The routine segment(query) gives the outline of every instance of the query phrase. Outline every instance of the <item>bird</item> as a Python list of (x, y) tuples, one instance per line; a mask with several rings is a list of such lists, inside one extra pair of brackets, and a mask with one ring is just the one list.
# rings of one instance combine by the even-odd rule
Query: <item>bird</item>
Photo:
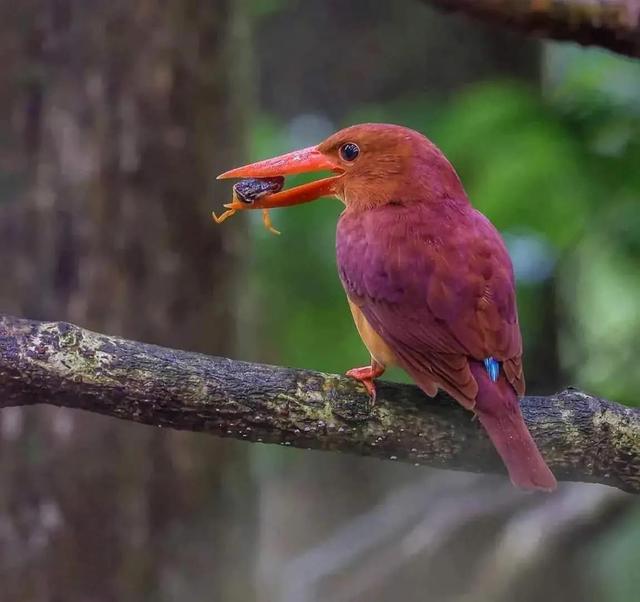
[[(338, 198), (345, 206), (336, 226), (336, 250), (338, 271), (357, 330), (370, 356), (370, 364), (347, 371), (347, 375), (361, 382), (375, 403), (375, 380), (390, 366), (397, 365), (405, 371), (427, 396), (434, 396), (440, 388), (476, 416), (504, 463), (514, 486), (527, 490), (554, 490), (557, 482), (538, 449), (524, 421), (518, 399), (526, 393), (522, 359), (523, 349), (517, 309), (513, 266), (502, 237), (489, 219), (472, 206), (457, 172), (437, 146), (421, 133), (400, 125), (367, 123), (343, 128), (319, 144), (227, 171), (217, 178), (270, 178), (315, 171), (330, 171), (332, 175), (259, 198), (251, 207), (266, 209), (296, 205), (327, 196)], [(235, 201), (228, 208), (244, 209)]]

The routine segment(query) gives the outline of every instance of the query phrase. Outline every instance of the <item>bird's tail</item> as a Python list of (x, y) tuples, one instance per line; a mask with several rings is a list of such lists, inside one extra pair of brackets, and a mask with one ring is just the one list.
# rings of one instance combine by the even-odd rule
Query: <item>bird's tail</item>
[(531, 490), (536, 489), (550, 491), (556, 488), (557, 481), (542, 457), (524, 421), (515, 391), (502, 372), (496, 382), (492, 381), (484, 366), (480, 363), (470, 362), (472, 372), (478, 384), (478, 392), (475, 409), (480, 422), (486, 431), (507, 468), (512, 483), (519, 488)]

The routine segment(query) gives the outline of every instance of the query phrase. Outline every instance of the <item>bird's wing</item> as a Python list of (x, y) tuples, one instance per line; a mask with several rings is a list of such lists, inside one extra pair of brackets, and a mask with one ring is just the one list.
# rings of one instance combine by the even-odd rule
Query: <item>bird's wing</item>
[(519, 394), (525, 393), (521, 362), (522, 346), (518, 322), (511, 263), (501, 238), (489, 221), (470, 207), (444, 212), (422, 205), (387, 205), (356, 214), (344, 213), (338, 225), (337, 253), (340, 276), (348, 296), (361, 310), (370, 324), (393, 350), (402, 365), (419, 384), (431, 380), (446, 390), (467, 407), (473, 407), (478, 386), (467, 364), (470, 358), (481, 361), (490, 356), (501, 362), (506, 376)]

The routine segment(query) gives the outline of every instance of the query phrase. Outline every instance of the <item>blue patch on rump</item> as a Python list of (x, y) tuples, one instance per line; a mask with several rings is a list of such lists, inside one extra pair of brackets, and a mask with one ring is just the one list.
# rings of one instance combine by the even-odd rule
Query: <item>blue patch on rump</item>
[(487, 357), (489, 358), (484, 359), (484, 365), (487, 372), (492, 381), (496, 382), (498, 379), (500, 368), (499, 362), (492, 357)]

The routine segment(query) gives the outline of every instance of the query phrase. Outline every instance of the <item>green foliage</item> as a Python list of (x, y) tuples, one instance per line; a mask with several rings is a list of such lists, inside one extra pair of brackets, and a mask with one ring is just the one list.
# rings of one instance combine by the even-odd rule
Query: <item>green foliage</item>
[(584, 179), (581, 148), (568, 129), (532, 92), (513, 84), (500, 83), (481, 86), (471, 90), (452, 106), (434, 134), (444, 151), (459, 171), (476, 206), (502, 230), (525, 227), (537, 231), (558, 248), (566, 247), (583, 230), (588, 213), (588, 204), (594, 191)]

